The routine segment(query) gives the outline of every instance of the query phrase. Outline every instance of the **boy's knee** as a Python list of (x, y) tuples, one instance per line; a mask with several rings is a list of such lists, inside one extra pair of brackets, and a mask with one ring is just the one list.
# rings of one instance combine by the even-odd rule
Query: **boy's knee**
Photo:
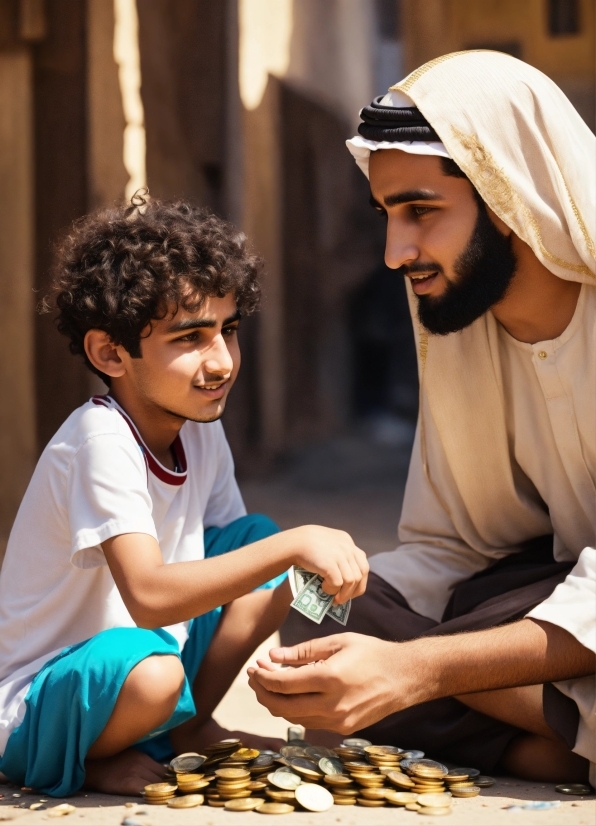
[(152, 705), (171, 704), (174, 708), (184, 685), (185, 673), (180, 659), (174, 655), (153, 655), (142, 660), (132, 669), (127, 678), (123, 687), (140, 705)]

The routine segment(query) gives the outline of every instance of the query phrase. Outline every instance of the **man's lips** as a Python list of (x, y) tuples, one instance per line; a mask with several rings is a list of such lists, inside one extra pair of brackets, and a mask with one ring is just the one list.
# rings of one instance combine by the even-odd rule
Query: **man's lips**
[(220, 384), (212, 383), (208, 383), (204, 385), (195, 385), (195, 389), (201, 392), (202, 395), (210, 399), (219, 399), (224, 396), (228, 385), (228, 380)]
[(414, 274), (408, 275), (411, 281), (413, 290), (416, 295), (423, 295), (431, 292), (438, 276), (437, 271), (426, 274)]

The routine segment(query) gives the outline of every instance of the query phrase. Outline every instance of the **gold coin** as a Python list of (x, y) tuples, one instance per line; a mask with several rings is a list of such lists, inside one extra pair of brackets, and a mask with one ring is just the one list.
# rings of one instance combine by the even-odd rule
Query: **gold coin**
[(480, 787), (474, 786), (464, 788), (458, 787), (452, 787), (450, 791), (453, 797), (464, 798), (472, 797), (477, 796), (480, 792)]
[(167, 803), (168, 807), (177, 809), (192, 808), (202, 805), (204, 802), (204, 796), (199, 794), (193, 794), (182, 797), (175, 797), (170, 799)]
[(427, 793), (419, 795), (416, 802), (423, 806), (436, 807), (450, 807), (452, 804), (452, 800), (451, 795), (446, 793), (440, 794)]
[(252, 792), (248, 789), (231, 791), (225, 791), (218, 789), (219, 795), (222, 799), (228, 800), (232, 799), (243, 798), (252, 796)]
[(423, 806), (417, 813), (424, 816), (426, 815), (435, 816), (444, 816), (452, 814), (452, 809), (449, 807), (431, 807)]
[(215, 775), (219, 778), (222, 778), (226, 780), (236, 780), (245, 779), (250, 780), (250, 772), (245, 769), (237, 768), (225, 768), (223, 769), (219, 769), (215, 771)]
[(385, 794), (385, 799), (394, 805), (399, 806), (404, 806), (409, 803), (414, 803), (417, 801), (418, 795), (410, 792), (402, 792), (394, 790), (387, 790)]
[(219, 798), (210, 797), (212, 798), (207, 798), (207, 804), (212, 807), (217, 807), (222, 808), (226, 805), (226, 801), (223, 800)]
[(269, 814), (273, 815), (280, 814), (288, 814), (294, 811), (295, 807), (285, 803), (271, 802), (266, 802), (257, 807), (256, 811), (262, 814)]
[(385, 799), (385, 794), (388, 789), (384, 788), (364, 788), (360, 790), (360, 796), (369, 799)]
[(254, 810), (263, 803), (262, 798), (245, 798), (243, 799), (231, 800), (226, 802), (224, 808), (229, 811), (244, 812)]
[(334, 805), (355, 805), (355, 797), (341, 797), (337, 795), (333, 795)]
[(247, 788), (252, 791), (260, 791), (267, 788), (267, 784), (262, 781), (253, 781), (248, 784)]
[(278, 802), (286, 802), (293, 801), (296, 799), (294, 791), (287, 790), (271, 789), (266, 789), (265, 795), (270, 798)]
[(406, 789), (411, 789), (414, 785), (414, 781), (409, 777), (401, 772), (389, 772), (386, 776), (389, 780), (392, 783), (396, 786)]
[(166, 794), (170, 793), (173, 794), (177, 791), (177, 786), (166, 782), (162, 782), (158, 783), (150, 784), (144, 787), (144, 794), (150, 794), (154, 793), (159, 794)]
[(361, 797), (357, 797), (356, 801), (358, 805), (366, 807), (383, 807), (385, 804), (385, 800), (374, 800), (368, 799)]
[(352, 786), (352, 779), (345, 775), (326, 775), (324, 779), (328, 785), (337, 786)]
[(463, 782), (469, 780), (469, 775), (464, 773), (450, 772), (443, 778), (446, 783)]
[(409, 811), (413, 811), (417, 812), (421, 811), (422, 807), (420, 807), (417, 803), (414, 802), (405, 804), (405, 809)]
[(232, 753), (231, 758), (232, 760), (236, 760), (249, 761), (255, 759), (260, 755), (260, 751), (254, 749), (246, 748), (242, 748)]
[(144, 798), (144, 802), (148, 805), (167, 805), (169, 801), (174, 798), (172, 796), (165, 798), (156, 798), (154, 799)]
[(204, 779), (205, 775), (202, 773), (180, 773), (176, 775), (176, 780), (178, 785), (183, 784), (189, 783), (197, 781)]
[(390, 746), (376, 746), (372, 745), (364, 748), (364, 750), (368, 755), (379, 756), (387, 756), (389, 755), (395, 757), (399, 760), (401, 760), (401, 754), (400, 750), (396, 747)]
[(449, 790), (456, 789), (460, 789), (470, 788), (475, 785), (473, 781), (461, 781), (461, 782), (449, 784)]

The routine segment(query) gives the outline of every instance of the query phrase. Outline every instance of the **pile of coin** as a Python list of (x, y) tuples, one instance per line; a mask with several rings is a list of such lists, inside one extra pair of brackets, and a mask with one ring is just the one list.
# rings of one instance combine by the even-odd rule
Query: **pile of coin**
[(189, 808), (203, 803), (233, 811), (256, 811), (265, 814), (284, 814), (299, 808), (314, 812), (324, 812), (334, 805), (357, 805), (365, 807), (401, 806), (424, 815), (444, 815), (450, 812), (454, 797), (474, 797), (480, 792), (480, 787), (492, 785), (494, 779), (480, 776), (479, 770), (470, 768), (450, 769), (437, 761), (426, 759), (423, 751), (405, 751), (394, 746), (378, 746), (360, 738), (348, 738), (335, 749), (311, 745), (302, 739), (292, 739), (277, 752), (245, 748), (239, 740), (225, 740), (208, 747), (203, 755), (192, 753), (180, 755), (172, 760), (166, 772), (168, 782), (149, 785), (145, 789), (145, 801), (150, 804), (167, 805), (173, 808)]
[(144, 789), (144, 798), (146, 803), (156, 805), (164, 805), (168, 803), (168, 801), (175, 797), (177, 790), (177, 785), (167, 782), (148, 784)]

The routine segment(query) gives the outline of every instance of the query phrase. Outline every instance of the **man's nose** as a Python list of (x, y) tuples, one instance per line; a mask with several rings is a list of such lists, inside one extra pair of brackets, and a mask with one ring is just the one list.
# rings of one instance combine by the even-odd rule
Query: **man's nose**
[(232, 372), (233, 368), (233, 360), (224, 338), (221, 334), (214, 337), (208, 352), (204, 365), (205, 371), (211, 374), (216, 374), (226, 376)]
[(406, 264), (413, 262), (419, 258), (420, 252), (415, 240), (407, 230), (400, 226), (395, 226), (389, 221), (387, 227), (385, 254), (385, 265), (391, 269), (398, 269)]

